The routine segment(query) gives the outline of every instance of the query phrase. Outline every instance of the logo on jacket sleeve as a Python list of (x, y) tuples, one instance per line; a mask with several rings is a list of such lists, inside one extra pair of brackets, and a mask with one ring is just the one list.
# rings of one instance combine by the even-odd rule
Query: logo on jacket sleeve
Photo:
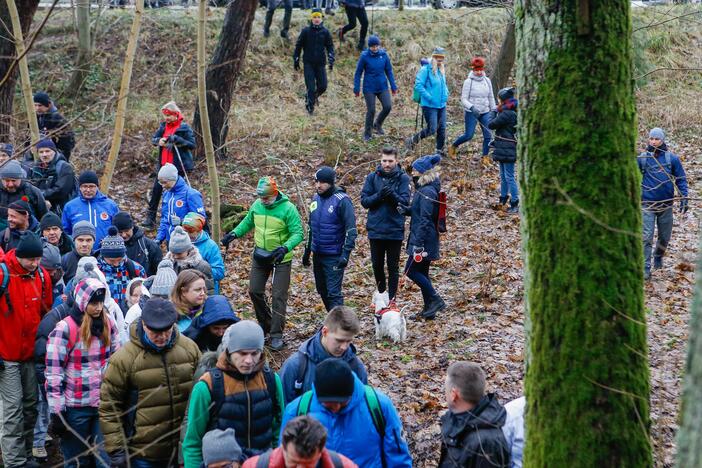
[(184, 201), (182, 200), (178, 200), (175, 202), (175, 206), (178, 208), (182, 208), (184, 205)]
[(108, 213), (103, 211), (103, 212), (100, 213), (100, 219), (104, 221), (106, 221), (110, 218), (109, 217)]
[(310, 211), (315, 211), (318, 205), (316, 200), (310, 204)]

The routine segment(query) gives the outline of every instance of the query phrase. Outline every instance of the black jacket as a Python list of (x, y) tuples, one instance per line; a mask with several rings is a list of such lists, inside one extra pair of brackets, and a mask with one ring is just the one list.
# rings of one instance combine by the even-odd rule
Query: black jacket
[(65, 155), (70, 155), (71, 151), (75, 145), (75, 139), (74, 134), (67, 120), (53, 107), (48, 113), (42, 114), (37, 114), (38, 127), (41, 133), (50, 136), (59, 151)]
[[(400, 240), (404, 239), (405, 216), (398, 211), (398, 204), (406, 206), (410, 204), (410, 177), (398, 166), (391, 173), (385, 173), (380, 166), (375, 171), (366, 177), (361, 195), (361, 205), (368, 210), (366, 227), (369, 239)], [(387, 198), (382, 198), (380, 193), (384, 185), (389, 185), (392, 189), (391, 193)]]
[(158, 265), (162, 259), (163, 255), (161, 250), (157, 243), (145, 236), (143, 230), (138, 227), (134, 227), (133, 235), (129, 240), (125, 242), (127, 257), (131, 260), (138, 263), (144, 267), (148, 276), (156, 274)]
[[(173, 135), (169, 139), (168, 145), (173, 149), (174, 155), (174, 159), (173, 163), (182, 177), (185, 173), (185, 171), (189, 171), (193, 169), (194, 165), (193, 157), (191, 151), (195, 150), (196, 146), (195, 136), (193, 130), (187, 123), (183, 121)], [(159, 155), (156, 168), (157, 172), (163, 165), (161, 159), (161, 153), (163, 149), (158, 143), (165, 131), (166, 122), (162, 122), (152, 137), (152, 145), (157, 147)], [(177, 158), (180, 154), (180, 159)]]
[(491, 468), (510, 467), (511, 463), (510, 451), (503, 433), (502, 428), (506, 419), (506, 409), (498, 402), (495, 394), (488, 394), (482, 398), (478, 405), (472, 411), (456, 414), (449, 410), (441, 418), (441, 431), (442, 441), (439, 468)]
[(67, 162), (62, 154), (57, 153), (52, 161), (45, 168), (41, 162), (37, 162), (32, 165), (29, 173), (29, 177), (33, 185), (41, 191), (45, 199), (49, 201), (52, 205), (52, 210), (57, 212), (57, 207), (63, 207), (69, 200), (77, 194), (75, 177), (73, 167)]
[(37, 380), (43, 390), (46, 379), (44, 371), (46, 367), (45, 362), (46, 348), (49, 334), (53, 331), (58, 323), (68, 316), (75, 302), (72, 294), (67, 293), (66, 301), (55, 307), (44, 316), (41, 320), (37, 330), (35, 344), (35, 365)]
[(511, 163), (516, 162), (516, 153), (517, 149), (516, 136), (517, 116), (516, 107), (513, 109), (505, 108), (498, 112), (496, 116), (488, 124), (488, 128), (496, 131), (492, 145), (493, 149), (492, 158), (497, 162), (502, 162)]
[[(62, 231), (59, 241), (58, 245), (56, 246), (59, 250), (59, 251), (62, 256), (72, 251), (74, 247), (73, 241), (70, 235)], [(41, 231), (39, 234), (42, 235)]]
[(70, 252), (67, 253), (62, 256), (62, 268), (64, 272), (63, 279), (65, 284), (68, 284), (70, 280), (74, 277), (77, 271), (77, 266), (79, 261), (82, 256), (78, 254), (74, 247)]
[(0, 232), (0, 247), (5, 252), (17, 248), (22, 237), (25, 233), (30, 232), (36, 233), (39, 229), (39, 225), (34, 217), (30, 215), (30, 223), (27, 230), (12, 229), (9, 226)]
[(39, 221), (48, 211), (43, 194), (40, 190), (27, 181), (23, 181), (15, 192), (7, 192), (4, 188), (0, 188), (0, 217), (3, 221), (0, 225), (3, 228), (7, 226), (7, 207), (12, 203), (19, 200), (24, 196), (26, 196), (34, 217)]
[(299, 62), (301, 52), (304, 51), (303, 62), (313, 65), (322, 65), (326, 64), (328, 59), (329, 64), (333, 65), (335, 60), (333, 43), (331, 34), (323, 25), (318, 26), (310, 25), (302, 30), (297, 40), (293, 57), (295, 63)]

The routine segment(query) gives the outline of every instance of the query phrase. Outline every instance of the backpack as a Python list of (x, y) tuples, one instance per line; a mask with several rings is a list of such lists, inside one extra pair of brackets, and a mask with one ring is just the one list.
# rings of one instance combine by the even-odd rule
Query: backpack
[(438, 233), (446, 233), (447, 231), (446, 221), (447, 215), (447, 194), (444, 190), (440, 190), (438, 194), (438, 210), (436, 222), (436, 228)]
[[(5, 300), (8, 310), (6, 316), (9, 316), (13, 311), (12, 304), (8, 288), (11, 275), (7, 266), (6, 262), (0, 262), (0, 270), (2, 273), (2, 280), (0, 283), (0, 297), (4, 296)], [(41, 291), (40, 300), (43, 299), (45, 291), (45, 282), (44, 273), (41, 266), (36, 270), (38, 273), (40, 278), (41, 284)]]
[[(364, 385), (364, 391), (365, 401), (372, 418), (376, 431), (380, 437), (381, 453), (381, 459), (383, 468), (387, 466), (385, 458), (384, 445), (386, 422), (380, 406), (378, 396), (376, 391), (371, 385)], [(311, 389), (301, 396), (299, 402), (296, 416), (302, 416), (308, 414), (310, 408), (313, 395), (313, 391)]]
[(296, 398), (303, 394), (302, 390), (304, 385), (304, 379), (308, 365), (309, 358), (307, 354), (301, 353), (302, 359), (298, 368), (297, 378), (294, 382), (294, 391)]
[[(69, 339), (67, 344), (66, 361), (67, 362), (69, 356), (72, 352), (77, 344), (79, 340), (79, 326), (71, 316), (67, 315), (63, 320), (68, 324), (69, 330)], [(108, 329), (111, 333), (111, 326), (109, 318), (106, 322)], [(109, 316), (109, 312), (107, 315)]]
[(648, 161), (649, 158), (654, 158), (656, 157), (647, 151), (644, 156), (638, 156), (637, 161), (642, 175), (644, 175), (651, 170), (650, 167), (662, 167), (664, 171), (668, 173), (669, 175), (672, 174), (672, 169), (671, 154), (668, 150), (664, 153), (665, 161), (662, 165), (657, 160), (655, 164), (649, 164)]
[[(73, 172), (73, 186), (71, 190), (66, 196), (66, 200), (70, 201), (78, 195), (79, 191), (79, 186), (78, 179), (75, 173), (75, 169)], [(74, 168), (68, 162), (63, 159), (59, 159), (56, 164), (56, 169), (57, 179), (63, 165), (69, 165), (72, 169)]]
[[(260, 455), (256, 464), (256, 468), (268, 468), (270, 464), (270, 458), (273, 450), (270, 450)], [(337, 453), (328, 449), (328, 454), (329, 454), (333, 464), (333, 468), (343, 468), (343, 463), (341, 459)]]

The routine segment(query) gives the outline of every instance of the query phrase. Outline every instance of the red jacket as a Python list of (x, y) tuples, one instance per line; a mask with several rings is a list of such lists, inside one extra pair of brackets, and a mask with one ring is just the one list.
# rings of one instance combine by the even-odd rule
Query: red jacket
[[(270, 468), (286, 468), (282, 447), (278, 447), (271, 452), (270, 459), (268, 466)], [(334, 465), (326, 447), (323, 451), (322, 456), (318, 463), (316, 468), (334, 468)], [(343, 468), (358, 468), (358, 466), (349, 459), (343, 455), (337, 454), (341, 459)], [(243, 464), (242, 468), (256, 468), (259, 459), (259, 455), (254, 457), (250, 458)]]
[[(31, 274), (20, 265), (15, 255), (14, 249), (4, 255), (4, 261), (11, 276), (5, 293), (0, 299), (0, 356), (3, 360), (16, 362), (33, 360), (35, 339), (38, 326), (43, 315), (50, 310), (53, 301), (51, 279), (48, 273), (43, 267), (39, 267), (43, 271), (44, 281), (43, 287), (38, 270)], [(3, 279), (3, 272), (0, 268), (0, 286)], [(8, 296), (12, 307), (8, 308)]]

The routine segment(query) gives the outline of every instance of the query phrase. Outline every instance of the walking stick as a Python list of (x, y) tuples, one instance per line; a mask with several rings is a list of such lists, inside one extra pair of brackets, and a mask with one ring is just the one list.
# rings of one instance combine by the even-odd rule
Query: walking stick
[(185, 168), (183, 162), (176, 144), (172, 142), (173, 148), (174, 148), (179, 161), (181, 166), (183, 170), (184, 177), (188, 185), (191, 186), (191, 185), (188, 178), (186, 169)]

